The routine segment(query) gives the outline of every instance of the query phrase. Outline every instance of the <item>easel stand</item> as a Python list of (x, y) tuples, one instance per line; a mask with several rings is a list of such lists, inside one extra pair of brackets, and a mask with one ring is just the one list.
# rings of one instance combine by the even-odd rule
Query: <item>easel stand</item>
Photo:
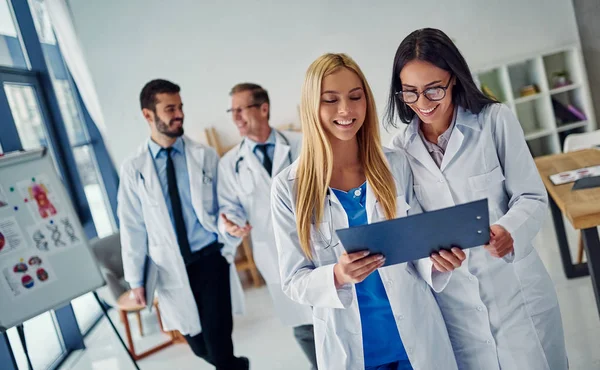
[(108, 314), (107, 308), (102, 303), (97, 294), (96, 291), (92, 291), (95, 298), (102, 310), (104, 314), (111, 326), (116, 335), (119, 339), (120, 342), (123, 348), (126, 352), (131, 360), (136, 370), (140, 370), (140, 369), (136, 361), (125, 344), (118, 331)]

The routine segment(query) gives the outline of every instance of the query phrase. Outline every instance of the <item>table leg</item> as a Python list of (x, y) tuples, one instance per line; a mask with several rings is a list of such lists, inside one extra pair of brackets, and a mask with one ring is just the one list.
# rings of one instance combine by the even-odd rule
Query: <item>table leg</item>
[[(555, 230), (564, 271), (567, 278), (575, 278), (589, 275), (588, 264), (584, 263), (573, 264), (568, 242), (562, 213), (557, 205), (550, 195), (549, 197), (549, 201), (553, 218)], [(597, 265), (599, 270), (600, 270), (600, 265)]]
[(597, 227), (592, 227), (582, 231), (584, 243), (584, 247), (586, 252), (590, 275), (598, 309), (600, 314), (600, 293), (599, 289), (600, 279), (600, 241)]

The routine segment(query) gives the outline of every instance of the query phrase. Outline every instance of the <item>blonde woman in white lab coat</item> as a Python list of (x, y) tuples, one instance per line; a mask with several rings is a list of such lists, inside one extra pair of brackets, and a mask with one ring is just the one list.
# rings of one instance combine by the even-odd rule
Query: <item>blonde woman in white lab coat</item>
[(334, 233), (337, 229), (385, 220), (421, 211), (412, 191), (412, 177), (406, 155), (400, 152), (383, 151), (380, 144), (379, 126), (372, 93), (364, 76), (354, 61), (344, 54), (325, 54), (312, 63), (307, 72), (301, 96), (301, 120), (304, 133), (300, 158), (275, 178), (272, 190), (273, 221), (283, 290), (293, 301), (312, 306), (318, 369), (372, 370), (427, 369), (456, 369), (456, 364), (444, 322), (431, 290), (422, 276), (438, 290), (443, 289), (452, 269), (460, 265), (465, 256), (460, 249), (433, 256), (436, 268), (432, 270), (432, 261), (428, 258), (415, 263), (404, 263), (382, 268), (384, 261), (381, 255), (367, 255), (362, 252), (347, 254)]
[(388, 122), (393, 124), (397, 115), (407, 126), (405, 131), (394, 138), (391, 146), (408, 151), (414, 178), (415, 193), (424, 210), (429, 211), (485, 198), (489, 199), (491, 230), (489, 245), (469, 250), (466, 263), (454, 271), (445, 291), (435, 294), (444, 317), (460, 369), (545, 369), (560, 370), (567, 369), (567, 358), (559, 305), (553, 283), (531, 242), (541, 226), (547, 211), (547, 195), (525, 141), (520, 124), (509, 108), (488, 98), (477, 89), (466, 62), (450, 39), (440, 30), (424, 29), (413, 32), (401, 43), (395, 56), (388, 110)]

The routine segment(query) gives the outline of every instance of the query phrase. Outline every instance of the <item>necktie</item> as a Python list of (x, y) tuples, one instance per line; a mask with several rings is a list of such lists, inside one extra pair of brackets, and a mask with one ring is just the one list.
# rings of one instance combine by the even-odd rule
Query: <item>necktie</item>
[(272, 162), (268, 154), (267, 149), (267, 148), (269, 144), (260, 144), (256, 145), (257, 149), (261, 151), (263, 155), (263, 159), (262, 163), (264, 167), (270, 176), (271, 176), (272, 170)]
[(168, 192), (171, 203), (176, 236), (182, 256), (185, 262), (189, 261), (192, 254), (187, 235), (186, 227), (185, 225), (181, 201), (177, 185), (177, 181), (173, 162), (171, 154), (174, 148), (170, 147), (165, 150), (167, 154), (167, 164), (166, 168), (167, 174)]

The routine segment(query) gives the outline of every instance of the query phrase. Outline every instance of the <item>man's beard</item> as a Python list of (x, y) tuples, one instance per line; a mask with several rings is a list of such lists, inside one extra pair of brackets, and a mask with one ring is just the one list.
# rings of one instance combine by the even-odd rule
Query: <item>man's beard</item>
[[(172, 138), (176, 138), (182, 136), (184, 132), (183, 125), (183, 119), (172, 119), (169, 124), (168, 124), (163, 121), (156, 115), (155, 120), (156, 127), (159, 132), (167, 136)], [(170, 125), (178, 121), (182, 122), (181, 123), (181, 127), (175, 130), (171, 129)]]

